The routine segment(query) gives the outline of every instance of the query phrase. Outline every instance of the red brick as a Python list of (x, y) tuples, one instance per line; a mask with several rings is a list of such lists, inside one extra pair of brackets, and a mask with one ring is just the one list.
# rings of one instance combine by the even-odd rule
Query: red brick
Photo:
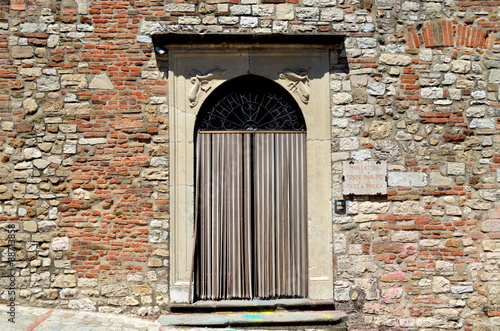
[(392, 272), (390, 273), (389, 273), (381, 275), (380, 280), (383, 282), (402, 282), (407, 280), (406, 275), (404, 272)]

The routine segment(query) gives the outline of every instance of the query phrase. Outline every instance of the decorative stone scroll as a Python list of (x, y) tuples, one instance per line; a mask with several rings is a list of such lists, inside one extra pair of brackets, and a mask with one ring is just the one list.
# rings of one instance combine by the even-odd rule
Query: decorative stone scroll
[(188, 94), (188, 99), (190, 103), (190, 107), (195, 107), (197, 104), (200, 96), (202, 92), (208, 92), (211, 88), (211, 84), (212, 80), (217, 79), (223, 76), (227, 71), (217, 68), (215, 68), (204, 74), (194, 69), (190, 74), (191, 77), (190, 80), (193, 85)]
[(343, 161), (343, 195), (374, 195), (387, 194), (387, 165), (386, 161)]
[(279, 78), (288, 80), (288, 86), (291, 91), (299, 95), (300, 99), (304, 104), (308, 104), (310, 95), (309, 88), (310, 84), (309, 83), (308, 70), (304, 70), (300, 69), (296, 70), (289, 69), (285, 69), (282, 73), (279, 74)]

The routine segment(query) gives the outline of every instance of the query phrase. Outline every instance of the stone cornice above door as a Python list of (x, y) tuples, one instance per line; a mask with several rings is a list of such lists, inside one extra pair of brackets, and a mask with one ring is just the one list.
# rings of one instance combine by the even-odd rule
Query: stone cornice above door
[(283, 47), (287, 47), (298, 48), (297, 45), (302, 45), (331, 48), (335, 45), (342, 44), (347, 35), (345, 34), (310, 34), (306, 33), (302, 34), (199, 34), (177, 33), (157, 33), (152, 36), (154, 45), (162, 47), (164, 49), (176, 49), (180, 48), (184, 49), (193, 48), (216, 48), (239, 47), (258, 49), (273, 44)]

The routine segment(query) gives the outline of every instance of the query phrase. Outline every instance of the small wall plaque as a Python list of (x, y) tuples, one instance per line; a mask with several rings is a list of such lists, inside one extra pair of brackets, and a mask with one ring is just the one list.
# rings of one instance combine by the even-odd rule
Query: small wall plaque
[(351, 194), (356, 195), (383, 195), (387, 194), (387, 161), (343, 161), (343, 176), (344, 180), (343, 185), (343, 194), (347, 195)]

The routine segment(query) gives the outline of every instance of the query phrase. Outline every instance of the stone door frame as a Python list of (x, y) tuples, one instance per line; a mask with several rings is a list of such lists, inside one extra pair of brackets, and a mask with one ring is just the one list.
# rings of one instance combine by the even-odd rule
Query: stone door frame
[(246, 47), (240, 46), (221, 49), (206, 47), (168, 48), (169, 96), (169, 112), (170, 128), (169, 133), (170, 167), (170, 224), (171, 228), (170, 251), (170, 298), (172, 303), (186, 303), (191, 301), (191, 295), (194, 241), (194, 130), (197, 113), (209, 93), (224, 82), (238, 76), (250, 73), (263, 76), (276, 82), (289, 91), (301, 108), (307, 125), (307, 151), (308, 215), (309, 299), (333, 299), (332, 207), (331, 160), (331, 137), (330, 92), (329, 87), (330, 49), (322, 46), (314, 47), (309, 46), (304, 47), (276, 45), (266, 45), (266, 47)]

